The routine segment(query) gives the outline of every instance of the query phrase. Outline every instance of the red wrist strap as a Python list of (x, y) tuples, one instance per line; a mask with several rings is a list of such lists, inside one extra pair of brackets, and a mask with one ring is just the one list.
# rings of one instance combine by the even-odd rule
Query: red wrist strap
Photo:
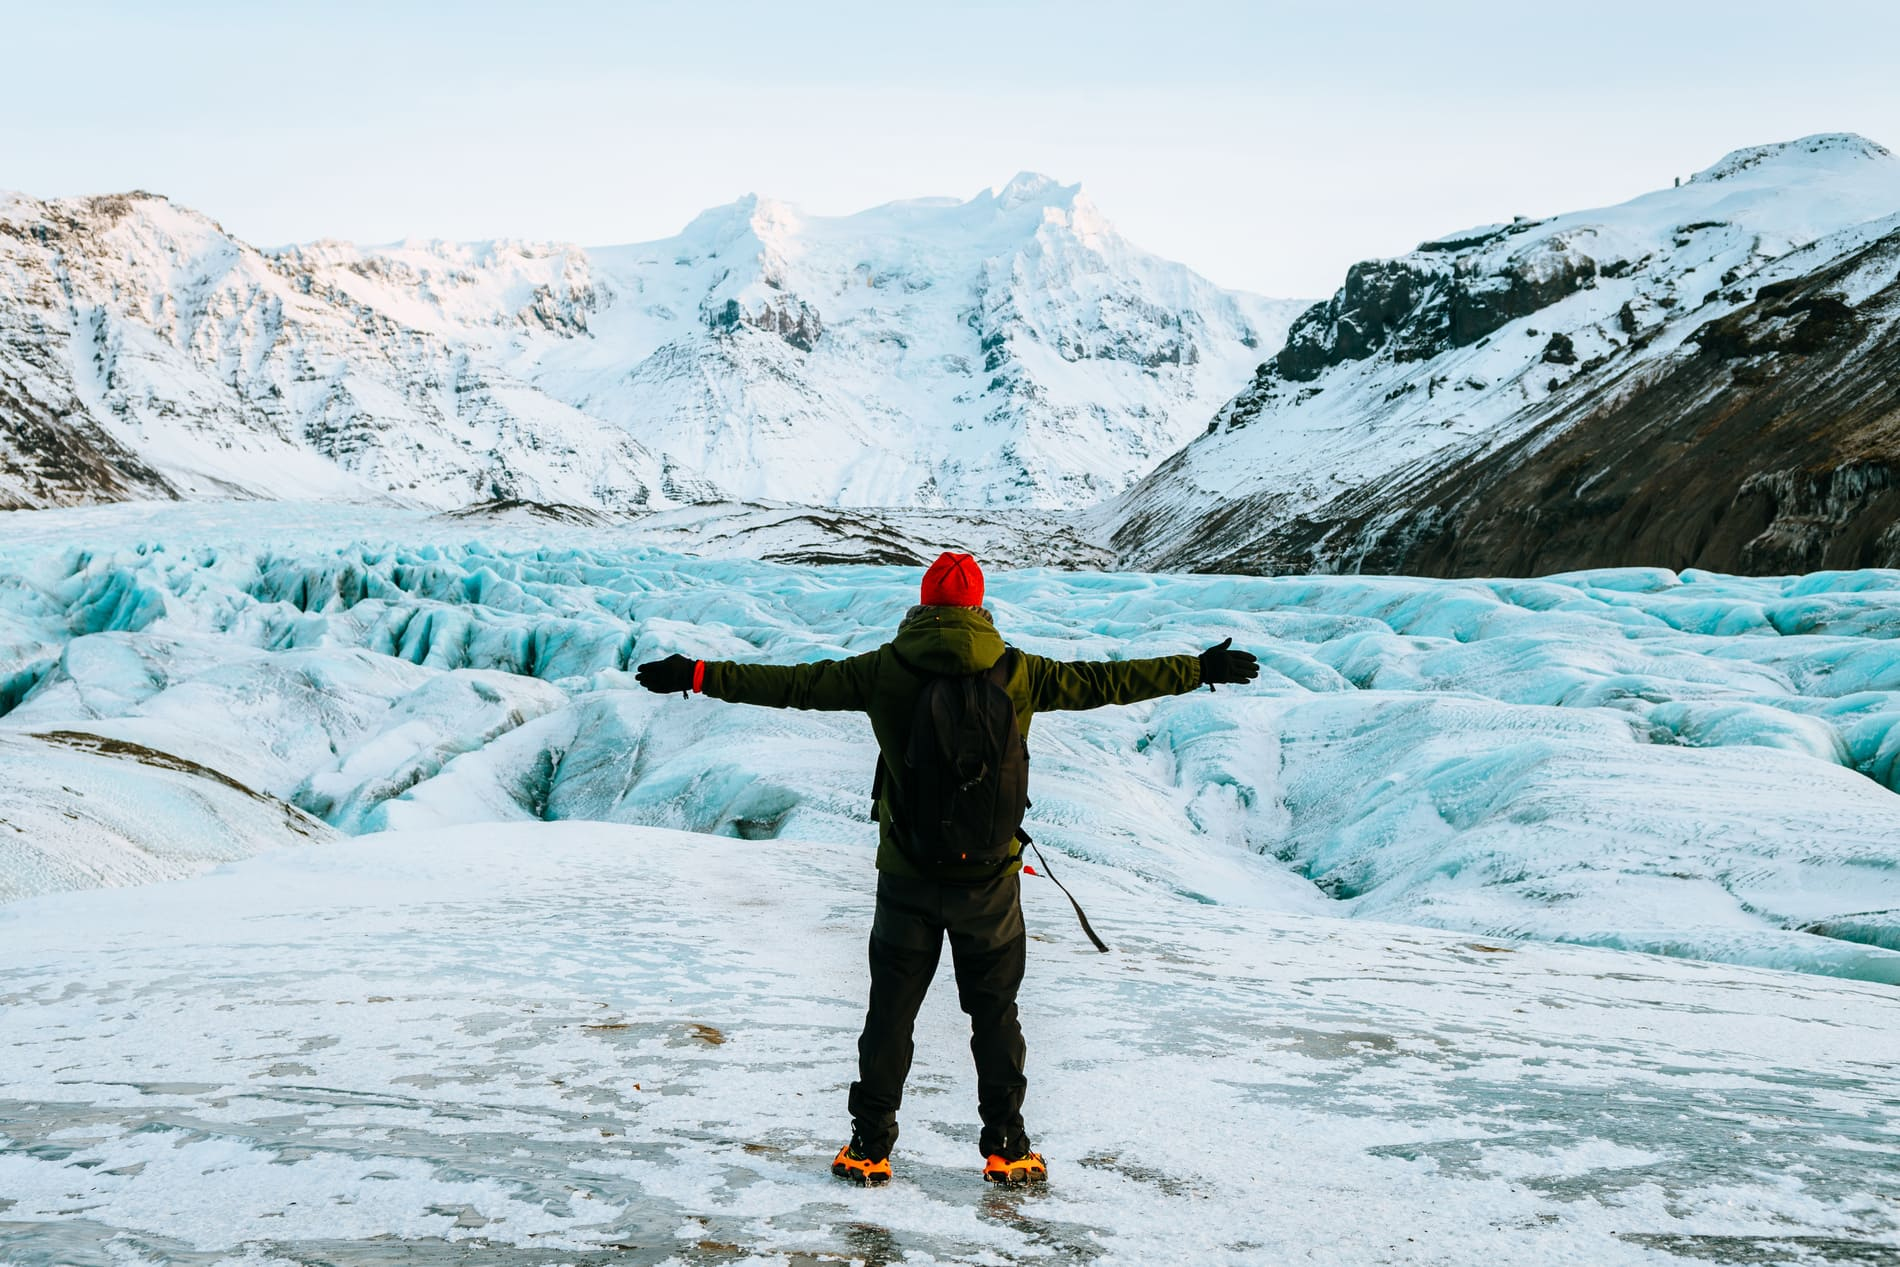
[(699, 660), (695, 662), (692, 681), (692, 690), (696, 693), (703, 693), (703, 683), (706, 665), (705, 661)]

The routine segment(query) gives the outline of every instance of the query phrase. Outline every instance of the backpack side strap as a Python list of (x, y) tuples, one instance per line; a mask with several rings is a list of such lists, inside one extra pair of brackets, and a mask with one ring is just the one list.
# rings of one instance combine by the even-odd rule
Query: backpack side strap
[(1071, 903), (1083, 931), (1099, 952), (1109, 954), (1109, 948), (1093, 929), (1078, 901), (1053, 875), (1039, 847), (1024, 833), (1019, 833), (1022, 842), (1034, 850), (1036, 857), (1042, 868), (1041, 874), (1052, 881)]

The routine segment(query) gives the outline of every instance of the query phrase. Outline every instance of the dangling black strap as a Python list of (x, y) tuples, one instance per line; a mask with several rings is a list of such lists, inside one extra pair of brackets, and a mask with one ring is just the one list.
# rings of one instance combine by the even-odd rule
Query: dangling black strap
[(1046, 858), (1035, 844), (1024, 833), (1021, 837), (1024, 843), (1034, 850), (1036, 857), (1042, 868), (1042, 874), (1054, 882), (1071, 903), (1083, 931), (1099, 952), (1108, 954), (1109, 948), (1095, 932), (1090, 924), (1084, 911), (1074, 897), (1049, 870)]

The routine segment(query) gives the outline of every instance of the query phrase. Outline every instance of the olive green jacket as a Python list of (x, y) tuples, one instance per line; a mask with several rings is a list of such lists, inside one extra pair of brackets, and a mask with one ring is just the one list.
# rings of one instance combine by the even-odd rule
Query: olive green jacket
[[(701, 690), (714, 699), (773, 707), (867, 713), (885, 766), (885, 790), (875, 804), (881, 833), (876, 865), (881, 871), (910, 876), (918, 875), (894, 841), (891, 817), (891, 784), (901, 800), (904, 757), (917, 693), (928, 679), (906, 668), (898, 657), (926, 673), (942, 676), (972, 674), (993, 667), (1006, 648), (987, 611), (979, 608), (930, 606), (913, 608), (890, 643), (854, 657), (794, 665), (760, 665), (721, 661), (705, 661)], [(1200, 685), (1200, 659), (1194, 654), (1125, 661), (1063, 662), (1021, 652), (1005, 688), (1015, 702), (1018, 725), (1026, 737), (1035, 712), (1083, 710), (1191, 691)], [(1020, 842), (1012, 846), (1012, 856), (1020, 853)]]

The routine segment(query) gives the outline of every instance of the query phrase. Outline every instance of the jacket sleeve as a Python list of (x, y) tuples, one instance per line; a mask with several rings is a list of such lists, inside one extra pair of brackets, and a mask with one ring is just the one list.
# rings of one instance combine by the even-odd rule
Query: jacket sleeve
[(721, 700), (769, 707), (837, 711), (866, 709), (871, 701), (879, 651), (870, 651), (851, 658), (790, 665), (743, 664), (729, 661), (706, 661), (700, 690), (707, 696)]
[(1063, 662), (1032, 655), (1025, 657), (1033, 708), (1036, 712), (1085, 710), (1115, 704), (1127, 704), (1157, 697), (1189, 692), (1201, 685), (1199, 656), (1185, 655), (1121, 661)]

